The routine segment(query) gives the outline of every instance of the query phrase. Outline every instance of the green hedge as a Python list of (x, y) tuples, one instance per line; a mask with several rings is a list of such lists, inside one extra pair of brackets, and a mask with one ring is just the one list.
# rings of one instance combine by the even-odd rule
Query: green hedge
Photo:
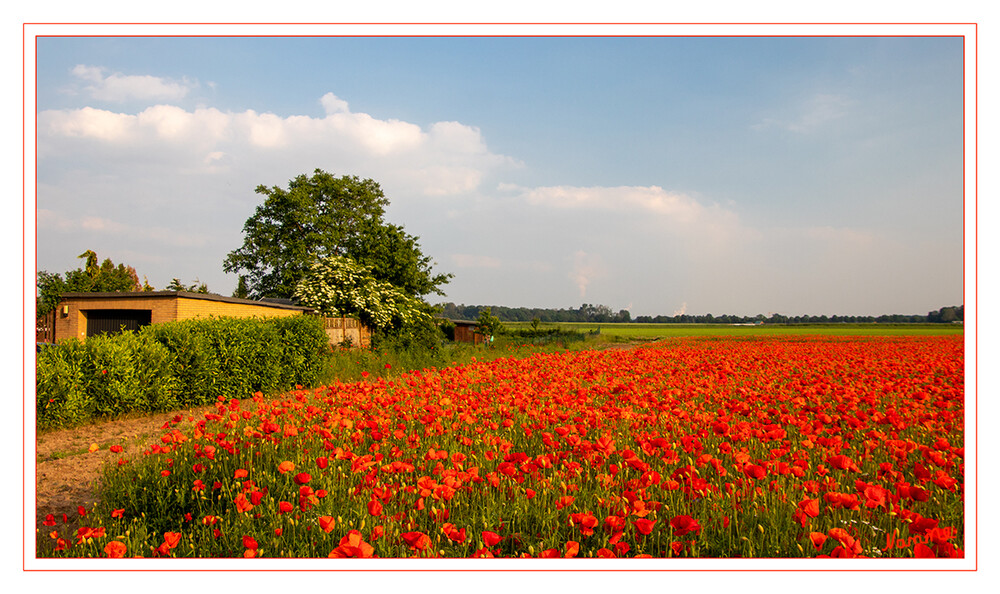
[(45, 347), (37, 356), (36, 371), (37, 426), (41, 429), (76, 426), (95, 418), (112, 417), (131, 412), (154, 412), (213, 403), (220, 396), (228, 398), (245, 398), (257, 391), (275, 393), (300, 385), (313, 385), (319, 377), (329, 348), (320, 318), (312, 316), (292, 316), (284, 318), (206, 318), (146, 326), (141, 331), (89, 338), (84, 342), (69, 340)]

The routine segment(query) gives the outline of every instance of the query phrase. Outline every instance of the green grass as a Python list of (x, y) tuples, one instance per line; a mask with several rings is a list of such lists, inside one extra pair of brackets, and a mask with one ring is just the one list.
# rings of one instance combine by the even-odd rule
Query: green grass
[[(742, 326), (722, 324), (695, 324), (579, 323), (542, 323), (538, 328), (542, 330), (557, 328), (563, 330), (582, 332), (599, 331), (600, 335), (628, 340), (652, 340), (663, 338), (689, 336), (738, 336), (799, 335), (861, 336), (914, 336), (963, 335), (964, 327), (958, 324), (823, 324)], [(516, 330), (532, 328), (529, 322), (505, 322), (503, 327)]]
[(500, 335), (491, 347), (461, 343), (447, 342), (433, 349), (419, 349), (372, 351), (363, 349), (337, 350), (326, 358), (324, 368), (320, 375), (319, 385), (327, 385), (338, 381), (347, 383), (370, 378), (392, 378), (412, 370), (443, 368), (479, 361), (484, 362), (504, 358), (523, 358), (538, 353), (549, 353), (597, 348), (610, 341), (608, 337), (588, 336), (586, 341), (573, 341), (557, 340), (544, 344), (530, 345), (521, 340)]

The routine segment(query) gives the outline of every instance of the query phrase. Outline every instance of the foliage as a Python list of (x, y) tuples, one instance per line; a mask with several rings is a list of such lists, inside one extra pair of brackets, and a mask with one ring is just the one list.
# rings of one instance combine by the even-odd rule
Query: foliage
[(170, 283), (166, 288), (167, 291), (180, 291), (204, 294), (208, 294), (209, 290), (206, 283), (200, 283), (200, 281), (196, 279), (190, 286), (186, 286), (177, 278), (173, 278)]
[(426, 305), (418, 299), (407, 294), (401, 289), (375, 277), (371, 267), (362, 265), (345, 256), (334, 256), (315, 262), (297, 286), (294, 295), (302, 305), (313, 308), (330, 317), (346, 316), (355, 317), (374, 330), (385, 332), (413, 327), (419, 322), (430, 318)]
[(152, 291), (153, 287), (149, 286), (148, 282), (140, 283), (135, 268), (122, 264), (114, 265), (110, 258), (106, 259), (98, 266), (98, 256), (93, 250), (88, 250), (78, 257), (85, 258), (85, 266), (65, 273), (65, 277), (58, 273), (39, 271), (36, 277), (37, 296), (36, 303), (36, 318), (52, 311), (59, 303), (61, 294), (71, 292), (127, 292)]
[(301, 175), (290, 181), (287, 188), (258, 186), (256, 192), (267, 197), (245, 224), (243, 246), (229, 253), (224, 262), (224, 271), (242, 274), (250, 298), (292, 297), (299, 282), (308, 272), (312, 262), (336, 256), (347, 257), (369, 268), (376, 279), (394, 285), (413, 298), (442, 291), (438, 288), (450, 279), (452, 275), (431, 273), (431, 259), (422, 253), (415, 238), (404, 232), (402, 227), (384, 223), (384, 209), (389, 203), (377, 182), (352, 176), (336, 177), (317, 168), (311, 177)]
[(501, 328), (501, 322), (497, 316), (492, 315), (491, 310), (488, 306), (480, 312), (477, 321), (476, 331), (488, 338), (493, 336), (499, 332)]
[[(679, 337), (702, 336), (756, 337), (769, 335), (800, 336), (813, 335), (846, 336), (959, 335), (964, 333), (963, 325), (943, 324), (916, 324), (912, 323), (894, 324), (792, 324), (788, 325), (675, 324), (641, 323), (615, 324), (577, 323), (568, 322), (540, 324), (537, 335), (552, 333), (598, 333), (602, 336), (616, 341), (656, 340)], [(524, 322), (505, 322), (504, 333), (513, 336), (532, 336), (531, 324)]]
[(325, 359), (329, 352), (329, 340), (319, 317), (308, 315), (297, 315), (270, 319), (270, 323), (275, 328), (280, 346), (279, 368), (282, 372), (278, 383), (283, 386), (303, 385), (307, 386), (316, 385), (320, 375), (324, 369)]
[(246, 283), (246, 278), (242, 275), (239, 276), (238, 284), (232, 295), (233, 298), (249, 299), (249, 290)]
[(101, 335), (88, 338), (85, 342), (86, 352), (86, 372), (91, 378), (87, 385), (87, 399), (93, 405), (92, 416), (109, 418), (136, 411), (166, 411), (175, 409), (180, 404), (176, 378), (173, 369), (173, 358), (169, 350), (145, 332), (125, 332), (117, 335)]
[[(849, 324), (859, 323), (898, 324), (902, 323), (915, 324), (964, 321), (964, 306), (953, 306), (930, 312), (926, 315), (904, 314), (888, 314), (876, 316), (818, 315), (804, 315), (790, 316), (774, 313), (768, 315), (758, 314), (753, 316), (704, 314), (694, 315), (683, 313), (653, 316), (643, 315), (633, 318), (628, 310), (622, 309), (615, 315), (609, 306), (584, 304), (579, 308), (564, 308), (556, 309), (490, 306), (491, 312), (503, 322), (529, 322), (537, 319), (541, 323), (556, 323), (573, 322), (603, 323), (708, 324), (720, 325), (761, 323), (766, 324)], [(481, 305), (457, 305), (453, 303), (441, 303), (437, 305), (446, 318), (474, 320), (485, 307)]]
[(92, 418), (94, 408), (88, 394), (88, 385), (93, 376), (93, 365), (88, 365), (87, 349), (80, 340), (70, 339), (38, 352), (36, 358), (36, 405), (37, 425), (38, 429), (77, 426)]
[(177, 407), (210, 404), (220, 395), (230, 398), (246, 397), (257, 391), (273, 393), (300, 385), (314, 385), (324, 368), (324, 359), (329, 349), (321, 320), (314, 316), (291, 316), (287, 318), (218, 318), (196, 319), (147, 326), (138, 331), (88, 338), (85, 343), (69, 340), (48, 346), (38, 354), (36, 369), (36, 408), (39, 428), (75, 426), (93, 418), (110, 417), (133, 411), (151, 412), (171, 410)]

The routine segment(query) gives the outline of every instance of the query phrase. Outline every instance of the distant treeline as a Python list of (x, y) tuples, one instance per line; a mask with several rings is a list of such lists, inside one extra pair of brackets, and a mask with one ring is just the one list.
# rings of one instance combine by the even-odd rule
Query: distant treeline
[(757, 323), (782, 324), (870, 323), (948, 323), (964, 321), (964, 305), (944, 307), (924, 315), (888, 314), (878, 316), (812, 315), (787, 316), (776, 313), (767, 316), (760, 314), (753, 316), (719, 315), (694, 315), (682, 314), (670, 316), (639, 316), (632, 318), (628, 310), (621, 310), (615, 313), (609, 306), (586, 304), (577, 309), (514, 308), (502, 306), (462, 305), (443, 303), (436, 306), (442, 310), (441, 315), (447, 319), (476, 320), (483, 309), (489, 307), (492, 314), (505, 322), (530, 322), (536, 319), (540, 322), (635, 323), (728, 324), (752, 324)]

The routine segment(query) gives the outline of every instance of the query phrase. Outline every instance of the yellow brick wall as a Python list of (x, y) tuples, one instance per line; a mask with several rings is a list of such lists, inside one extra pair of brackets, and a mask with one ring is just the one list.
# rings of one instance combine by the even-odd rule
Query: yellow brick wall
[(84, 311), (91, 310), (149, 310), (151, 314), (151, 323), (156, 324), (199, 317), (216, 316), (247, 317), (267, 317), (301, 315), (301, 310), (287, 309), (249, 304), (223, 302), (203, 299), (187, 298), (172, 295), (144, 297), (136, 295), (136, 297), (112, 298), (73, 298), (65, 300), (57, 307), (55, 318), (55, 332), (54, 339), (58, 341), (74, 337), (82, 340), (86, 338), (87, 320)]
[(283, 317), (303, 314), (301, 310), (293, 310), (247, 304), (240, 304), (197, 299), (178, 298), (176, 302), (176, 320), (183, 320), (198, 317), (216, 316), (245, 317)]

